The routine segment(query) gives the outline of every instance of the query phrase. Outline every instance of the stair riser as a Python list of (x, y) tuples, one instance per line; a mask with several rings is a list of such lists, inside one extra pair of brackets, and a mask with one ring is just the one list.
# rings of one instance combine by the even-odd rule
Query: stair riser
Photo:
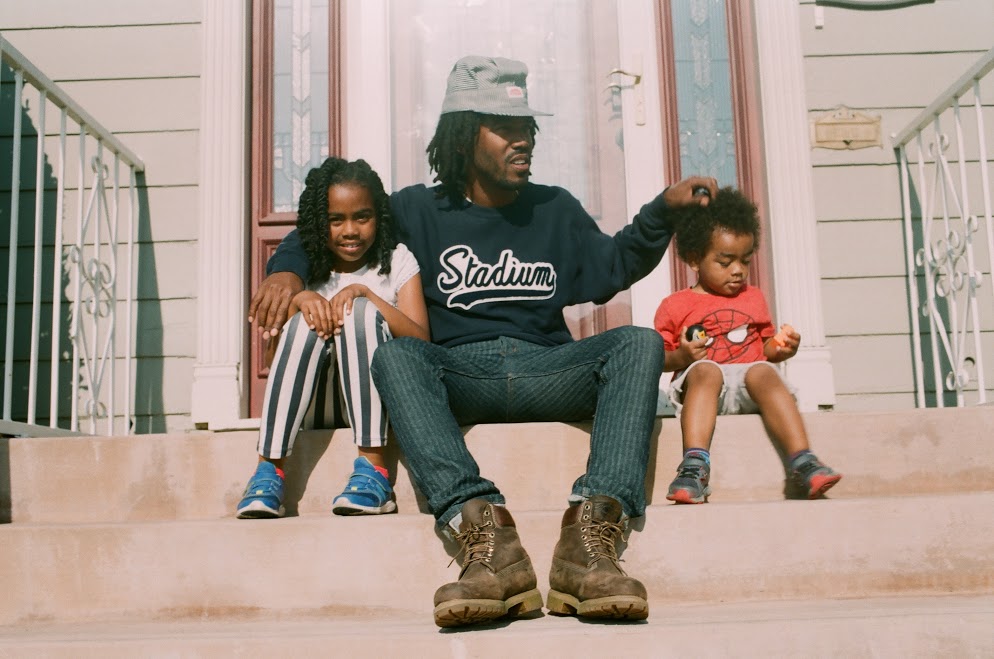
[[(254, 432), (113, 438), (8, 440), (11, 502), (6, 505), (14, 522), (64, 523), (108, 522), (159, 519), (214, 519), (231, 516), (256, 461)], [(994, 407), (963, 410), (926, 410), (882, 415), (822, 413), (805, 416), (813, 449), (846, 477), (831, 493), (832, 498), (994, 490), (994, 446), (989, 428), (994, 427)], [(557, 508), (565, 499), (575, 478), (584, 471), (589, 443), (588, 426), (560, 424), (496, 424), (471, 427), (467, 440), (485, 475), (499, 485), (516, 511)], [(713, 449), (713, 502), (774, 501), (782, 498), (783, 472), (758, 416), (719, 418)], [(303, 432), (288, 466), (288, 511), (306, 514), (326, 512), (347, 478), (355, 452), (349, 430), (337, 430), (332, 437), (328, 432)], [(680, 457), (679, 421), (664, 418), (656, 431), (647, 481), (650, 502), (665, 503), (665, 494)], [(403, 463), (393, 456), (397, 498), (401, 514), (419, 512), (419, 505)], [(540, 479), (527, 464), (544, 465)], [(59, 487), (52, 487), (53, 474), (59, 474)], [(7, 453), (0, 445), (0, 461)]]
[[(21, 594), (0, 600), (0, 624), (34, 620), (74, 621), (110, 617), (158, 618), (326, 611), (330, 615), (359, 608), (429, 611), (434, 589), (457, 576), (458, 565), (446, 566), (448, 560), (426, 517), (345, 519), (329, 516), (258, 522), (232, 521), (53, 527), (14, 526), (0, 529), (0, 576), (8, 592)], [(975, 521), (990, 518), (994, 494), (912, 498), (652, 508), (643, 532), (634, 533), (623, 566), (646, 584), (654, 608), (708, 601), (868, 597), (900, 593), (991, 592), (994, 588), (994, 528)], [(524, 546), (530, 552), (544, 593), (560, 517), (559, 513), (515, 513)]]

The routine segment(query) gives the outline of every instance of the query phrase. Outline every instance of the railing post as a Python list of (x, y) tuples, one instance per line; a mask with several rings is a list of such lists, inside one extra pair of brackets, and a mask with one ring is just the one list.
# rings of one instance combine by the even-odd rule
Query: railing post
[(22, 114), (21, 107), (24, 78), (21, 72), (16, 70), (13, 109), (14, 116), (12, 158), (10, 230), (8, 269), (8, 287), (7, 296), (4, 379), (3, 419), (12, 420), (13, 382), (14, 343), (16, 312), (16, 293), (19, 209)]

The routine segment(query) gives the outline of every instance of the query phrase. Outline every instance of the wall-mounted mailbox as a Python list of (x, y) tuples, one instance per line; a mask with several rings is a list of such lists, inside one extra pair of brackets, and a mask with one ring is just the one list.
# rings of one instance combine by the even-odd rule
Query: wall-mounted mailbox
[(882, 147), (880, 115), (869, 115), (853, 110), (843, 104), (832, 111), (810, 121), (812, 148), (845, 149), (858, 149), (876, 146)]

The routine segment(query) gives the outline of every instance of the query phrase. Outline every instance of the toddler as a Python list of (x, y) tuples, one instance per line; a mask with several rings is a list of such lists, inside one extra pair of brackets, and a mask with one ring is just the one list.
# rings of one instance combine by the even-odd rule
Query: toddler
[(675, 373), (669, 394), (681, 421), (684, 456), (666, 498), (679, 504), (706, 503), (710, 493), (710, 446), (718, 414), (759, 413), (785, 465), (785, 494), (788, 499), (818, 499), (842, 478), (810, 451), (806, 430), (794, 397), (794, 390), (774, 365), (796, 355), (801, 336), (786, 324), (776, 335), (763, 293), (747, 283), (750, 263), (759, 242), (759, 224), (756, 206), (739, 191), (727, 187), (719, 190), (707, 206), (687, 206), (674, 221), (678, 255), (699, 277), (695, 286), (664, 298), (656, 312), (654, 325), (665, 341), (664, 371)]

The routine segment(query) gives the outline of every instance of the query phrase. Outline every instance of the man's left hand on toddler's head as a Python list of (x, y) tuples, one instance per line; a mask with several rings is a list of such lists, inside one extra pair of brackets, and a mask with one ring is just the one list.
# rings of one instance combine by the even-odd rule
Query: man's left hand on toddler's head
[(663, 194), (666, 204), (670, 207), (675, 208), (697, 204), (703, 206), (707, 206), (712, 198), (717, 194), (717, 180), (711, 177), (692, 176), (668, 187)]

